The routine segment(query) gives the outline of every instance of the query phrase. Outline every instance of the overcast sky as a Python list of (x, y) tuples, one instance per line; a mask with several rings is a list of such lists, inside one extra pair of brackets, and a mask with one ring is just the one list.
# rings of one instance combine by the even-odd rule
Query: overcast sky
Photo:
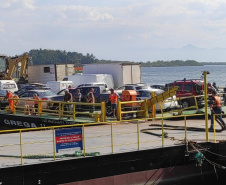
[[(214, 48), (226, 48), (226, 0), (123, 0), (0, 0), (0, 54), (15, 55), (30, 51), (32, 49), (56, 49), (82, 53), (92, 53), (97, 59), (123, 60), (136, 61), (151, 61), (157, 58), (161, 59), (164, 55), (164, 51), (168, 48), (181, 48), (189, 44), (199, 48), (211, 49)], [(157, 54), (154, 59), (151, 51), (158, 50)]]

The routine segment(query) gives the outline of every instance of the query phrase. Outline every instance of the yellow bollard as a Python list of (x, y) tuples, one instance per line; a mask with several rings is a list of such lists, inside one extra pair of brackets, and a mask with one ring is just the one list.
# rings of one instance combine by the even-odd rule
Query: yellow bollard
[(38, 100), (38, 116), (40, 117), (42, 114), (42, 104), (40, 100), (40, 97)]
[(106, 103), (105, 102), (101, 102), (101, 122), (105, 122), (106, 120)]
[(121, 109), (121, 101), (118, 101), (117, 110), (117, 121), (121, 121), (122, 120)]

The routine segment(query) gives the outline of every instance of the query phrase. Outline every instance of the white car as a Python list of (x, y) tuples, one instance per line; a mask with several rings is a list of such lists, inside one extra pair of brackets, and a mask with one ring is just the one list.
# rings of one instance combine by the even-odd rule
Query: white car
[(157, 91), (160, 89), (156, 89), (152, 88), (148, 85), (144, 83), (140, 83), (138, 84), (128, 84), (121, 86), (116, 89), (115, 88), (115, 92), (120, 93), (118, 94), (122, 93), (123, 90), (133, 90), (137, 91), (143, 89), (147, 89), (151, 91)]
[[(159, 111), (161, 110), (161, 107), (163, 111), (165, 111), (176, 108), (178, 107), (178, 103), (176, 99), (176, 96), (172, 96), (174, 97), (171, 97), (164, 101), (160, 103), (157, 103), (156, 106), (156, 110)], [(139, 100), (150, 99), (152, 96), (152, 92), (155, 92), (156, 95), (160, 94), (164, 92), (163, 90), (157, 89), (157, 91), (153, 91), (149, 89), (142, 89), (137, 91), (138, 95), (137, 96), (137, 100)]]

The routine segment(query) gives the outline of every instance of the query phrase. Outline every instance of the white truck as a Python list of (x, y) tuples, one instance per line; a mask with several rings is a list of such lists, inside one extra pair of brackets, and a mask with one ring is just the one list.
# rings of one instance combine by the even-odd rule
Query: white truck
[(8, 90), (12, 92), (13, 93), (16, 91), (18, 91), (18, 88), (16, 82), (13, 80), (0, 80), (0, 90)]
[(41, 83), (45, 84), (50, 81), (62, 81), (65, 76), (71, 75), (75, 73), (75, 71), (74, 64), (48, 64), (44, 65), (36, 65), (28, 66), (28, 82), (31, 83)]
[(56, 93), (64, 89), (66, 89), (73, 86), (73, 82), (71, 81), (49, 81), (51, 82), (47, 82), (46, 85), (46, 86), (50, 88), (51, 90), (52, 91)]
[(114, 83), (115, 88), (126, 84), (130, 84), (141, 83), (141, 73), (140, 64), (138, 63), (110, 63), (106, 64), (84, 64), (83, 67), (83, 73), (84, 75), (91, 74), (107, 74), (112, 75)]
[(62, 80), (65, 81), (72, 81), (75, 88), (80, 85), (83, 84), (89, 84), (93, 83), (93, 84), (97, 83), (102, 84), (106, 84), (108, 89), (113, 88), (114, 88), (114, 84), (112, 76), (109, 74), (86, 74), (78, 73), (73, 75), (67, 76)]

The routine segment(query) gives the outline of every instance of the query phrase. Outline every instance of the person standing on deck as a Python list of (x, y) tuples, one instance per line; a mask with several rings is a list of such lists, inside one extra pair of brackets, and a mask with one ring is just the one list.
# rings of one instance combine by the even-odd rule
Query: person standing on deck
[[(221, 102), (220, 97), (216, 95), (216, 91), (212, 91), (212, 104), (210, 105), (211, 115), (211, 125), (209, 130), (213, 130), (213, 115), (216, 114), (221, 114), (222, 112), (221, 106)], [(221, 115), (216, 115), (216, 119), (217, 117), (219, 121), (222, 128), (223, 129), (225, 128), (225, 124), (224, 120), (223, 120)]]
[(109, 98), (111, 103), (111, 105), (113, 116), (111, 117), (115, 118), (116, 116), (117, 103), (119, 96), (118, 94), (114, 92), (114, 89), (110, 89), (111, 93)]
[[(81, 103), (82, 94), (80, 93), (80, 89), (77, 89), (77, 92), (75, 96), (75, 102), (77, 102)], [(80, 111), (81, 105), (76, 105), (77, 112), (78, 111)]]
[(38, 104), (39, 98), (36, 93), (33, 95), (33, 99), (35, 100), (34, 103), (34, 113), (35, 115), (37, 111), (38, 113)]
[(13, 98), (13, 93), (12, 95), (11, 91), (7, 90), (6, 96), (6, 100), (7, 99), (9, 104), (10, 112), (13, 113), (13, 100), (9, 100), (9, 98)]
[[(64, 102), (72, 102), (72, 95), (67, 88), (65, 91)], [(66, 107), (66, 111), (72, 111), (71, 110), (72, 104), (66, 104), (65, 107)], [(70, 119), (70, 117), (67, 118)], [(66, 113), (69, 114), (68, 112)]]
[[(94, 94), (94, 90), (92, 87), (87, 95), (87, 103), (95, 103), (95, 98), (93, 92)], [(95, 109), (95, 106), (93, 105), (92, 104), (89, 108), (89, 113), (93, 113)]]

